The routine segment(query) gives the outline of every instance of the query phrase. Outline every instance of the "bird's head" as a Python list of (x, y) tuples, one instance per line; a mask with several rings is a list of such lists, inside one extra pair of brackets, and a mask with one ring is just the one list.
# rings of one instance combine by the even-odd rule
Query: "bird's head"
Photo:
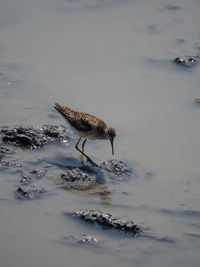
[(112, 149), (112, 155), (114, 155), (114, 149), (113, 142), (116, 135), (116, 130), (114, 128), (110, 127), (109, 127), (107, 131), (107, 138), (110, 140)]

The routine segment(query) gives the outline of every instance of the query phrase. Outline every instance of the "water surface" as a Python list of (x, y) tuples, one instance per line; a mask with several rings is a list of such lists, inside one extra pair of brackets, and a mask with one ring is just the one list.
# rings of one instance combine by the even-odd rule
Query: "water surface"
[[(198, 61), (200, 52), (200, 1), (196, 0), (187, 1), (129, 0), (125, 1), (115, 0), (83, 0), (79, 1), (49, 0), (40, 1), (2, 0), (0, 6), (0, 126), (10, 125), (40, 126), (44, 124), (65, 125), (64, 119), (53, 109), (53, 103), (57, 102), (75, 109), (95, 114), (116, 128), (118, 133), (115, 143), (115, 158), (125, 161), (132, 170), (132, 176), (117, 180), (111, 179), (108, 175), (100, 191), (87, 193), (61, 190), (52, 180), (65, 170), (64, 166), (69, 158), (78, 159), (79, 155), (73, 148), (77, 138), (71, 134), (72, 139), (69, 143), (48, 145), (36, 151), (32, 151), (10, 148), (15, 153), (7, 155), (4, 160), (20, 161), (23, 166), (10, 168), (0, 167), (0, 228), (1, 242), (0, 257), (2, 266), (95, 266), (179, 266), (199, 266), (200, 232), (199, 190), (200, 186), (199, 147), (200, 126), (199, 121), (200, 106), (194, 102), (195, 97), (200, 97), (199, 82), (199, 63), (193, 68), (185, 68), (172, 62), (177, 57), (195, 57)], [(64, 212), (84, 207), (89, 208), (98, 208), (108, 212), (129, 217), (144, 228), (145, 235), (137, 238), (102, 230), (100, 228), (76, 221), (66, 216)], [(45, 196), (31, 201), (23, 201), (16, 199), (14, 193), (18, 186), (21, 175), (28, 173), (31, 168), (47, 168), (47, 175), (43, 178), (36, 180), (32, 183), (44, 188), (49, 192)], [(105, 141), (87, 142), (86, 151), (98, 163), (112, 158), (110, 144)], [(66, 237), (72, 235), (78, 238), (83, 234), (93, 234), (106, 242), (100, 248), (86, 247), (67, 241)]]

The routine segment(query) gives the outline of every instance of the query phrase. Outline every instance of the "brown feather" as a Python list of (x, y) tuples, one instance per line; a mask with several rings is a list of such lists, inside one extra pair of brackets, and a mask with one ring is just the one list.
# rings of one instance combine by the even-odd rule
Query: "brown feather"
[(79, 131), (84, 132), (91, 132), (95, 131), (96, 132), (103, 133), (107, 128), (107, 126), (105, 122), (99, 118), (93, 115), (81, 112), (78, 112), (71, 109), (67, 107), (65, 107), (57, 103), (55, 103), (55, 108), (68, 122), (71, 126)]

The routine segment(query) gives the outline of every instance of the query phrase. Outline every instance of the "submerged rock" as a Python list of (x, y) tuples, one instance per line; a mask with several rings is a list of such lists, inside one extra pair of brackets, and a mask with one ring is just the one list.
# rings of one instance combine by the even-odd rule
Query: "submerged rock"
[(1, 146), (0, 149), (0, 161), (2, 157), (7, 153), (8, 153), (9, 149), (5, 147)]
[(37, 177), (35, 178), (40, 178), (44, 176), (45, 176), (45, 175), (47, 171), (46, 169), (32, 169), (31, 171), (30, 169), (30, 174), (33, 174), (31, 175)]
[(17, 199), (36, 199), (42, 197), (40, 196), (47, 193), (47, 191), (45, 189), (37, 187), (38, 186), (32, 186), (32, 187), (25, 189), (21, 187), (18, 188), (15, 193)]
[(66, 236), (62, 239), (62, 243), (75, 246), (79, 245), (88, 247), (89, 245), (89, 248), (98, 248), (102, 247), (103, 244), (104, 246), (105, 240), (100, 239), (100, 238), (93, 235), (89, 235), (83, 234), (82, 235), (77, 237), (77, 236), (72, 235)]
[(58, 127), (59, 126), (55, 126), (49, 125), (51, 126), (44, 126), (39, 129), (40, 128), (24, 127), (17, 127), (10, 129), (5, 127), (0, 130), (0, 136), (3, 142), (13, 144), (17, 146), (22, 146), (32, 148), (32, 149), (41, 147), (42, 146), (47, 143), (52, 142), (63, 142), (65, 141), (69, 138), (66, 134), (66, 130), (64, 130)]
[(5, 147), (1, 146), (0, 149), (0, 153), (5, 154), (9, 151), (9, 149)]
[(130, 172), (130, 169), (129, 171), (125, 163), (126, 162), (124, 162), (120, 160), (115, 159), (113, 160), (109, 160), (104, 162), (99, 166), (102, 168), (117, 175), (121, 175), (121, 174), (126, 172)]
[(194, 66), (197, 62), (197, 61), (196, 59), (191, 57), (187, 59), (182, 58), (178, 57), (174, 59), (174, 62), (181, 65), (188, 67), (190, 67)]
[(90, 223), (98, 224), (105, 229), (114, 229), (119, 231), (123, 231), (126, 233), (130, 233), (134, 235), (136, 235), (140, 233), (141, 232), (141, 228), (135, 224), (132, 220), (125, 220), (118, 217), (116, 217), (108, 213), (103, 213), (102, 211), (94, 209), (89, 209), (91, 210), (85, 209), (81, 209), (73, 212), (73, 215), (80, 216), (80, 218)]
[(20, 184), (21, 183), (24, 185), (30, 184), (31, 182), (31, 178), (25, 175), (22, 175), (20, 180)]
[(19, 187), (16, 191), (16, 196), (22, 198), (29, 198), (29, 196), (28, 192), (26, 192), (23, 188)]
[(22, 166), (20, 162), (11, 162), (3, 161), (1, 162), (0, 163), (0, 167), (21, 167)]
[(34, 182), (36, 178), (37, 180), (40, 179), (45, 176), (45, 175), (47, 171), (46, 169), (31, 169), (33, 170), (28, 170), (30, 171), (25, 174), (22, 174), (21, 176), (20, 183), (23, 185), (27, 185), (32, 183), (33, 180)]
[(99, 241), (95, 236), (87, 235), (83, 235), (79, 240), (78, 242), (82, 244), (90, 244), (94, 245), (95, 243), (95, 245), (99, 243)]
[(91, 170), (87, 168), (83, 167), (84, 168), (80, 167), (79, 168), (75, 168), (71, 170), (66, 170), (65, 174), (61, 174), (55, 178), (53, 178), (53, 182), (61, 188), (73, 194), (78, 195), (85, 198), (94, 199), (99, 198), (102, 204), (110, 204), (112, 203), (111, 192), (106, 184), (102, 183), (101, 175), (103, 175), (100, 169), (100, 173), (98, 172), (94, 172)]
[(84, 190), (95, 186), (96, 182), (96, 178), (94, 176), (87, 174), (89, 173), (84, 172), (78, 168), (74, 168), (76, 169), (66, 171), (65, 174), (61, 174), (59, 178), (59, 184), (63, 186), (65, 189), (70, 188), (82, 190)]

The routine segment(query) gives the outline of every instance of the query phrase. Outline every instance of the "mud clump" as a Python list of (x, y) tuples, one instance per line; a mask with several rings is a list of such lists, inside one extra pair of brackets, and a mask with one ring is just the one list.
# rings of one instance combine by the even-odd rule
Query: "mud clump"
[(105, 240), (100, 239), (93, 235), (89, 235), (83, 234), (81, 236), (77, 237), (73, 235), (65, 236), (62, 241), (64, 244), (79, 245), (88, 247), (88, 246), (92, 248), (100, 248), (103, 244), (104, 246)]
[(41, 179), (46, 175), (47, 171), (46, 169), (31, 169), (33, 170), (28, 170), (30, 171), (26, 174), (22, 174), (21, 176), (20, 183), (23, 185), (27, 185), (32, 183), (32, 181), (39, 180)]
[(95, 177), (84, 172), (78, 168), (74, 168), (76, 169), (66, 171), (65, 174), (61, 174), (59, 177), (59, 184), (66, 189), (68, 188), (68, 189), (72, 188), (74, 189), (85, 190), (95, 186), (96, 184), (96, 179)]
[(99, 243), (98, 239), (94, 236), (87, 235), (83, 235), (79, 240), (78, 242), (82, 244), (94, 244), (92, 245), (96, 244), (95, 245)]
[(49, 126), (44, 126), (40, 128), (25, 127), (21, 127), (9, 128), (5, 127), (0, 130), (0, 137), (3, 142), (6, 143), (12, 144), (18, 146), (27, 147), (33, 149), (42, 147), (45, 144), (51, 142), (63, 142), (65, 141), (69, 138), (66, 134), (66, 130), (59, 128), (61, 127), (51, 125)]
[(82, 219), (90, 223), (96, 224), (100, 225), (103, 229), (112, 229), (125, 232), (126, 233), (130, 233), (134, 236), (140, 233), (142, 229), (131, 220), (127, 220), (116, 217), (108, 213), (103, 213), (102, 211), (94, 209), (89, 209), (91, 210), (85, 209), (81, 209), (73, 212), (73, 215), (78, 216)]
[(47, 191), (45, 189), (34, 186), (32, 186), (32, 187), (24, 189), (25, 188), (19, 187), (18, 188), (15, 193), (16, 198), (21, 200), (25, 200), (27, 199), (31, 200), (40, 198), (43, 195), (47, 193)]
[(126, 164), (122, 161), (115, 159), (113, 160), (111, 160), (103, 162), (100, 166), (102, 168), (109, 172), (111, 172), (117, 175), (119, 175), (127, 171), (127, 167)]
[(34, 169), (30, 170), (30, 175), (31, 173), (33, 177), (34, 176), (39, 179), (40, 177), (41, 179), (44, 175), (45, 177), (45, 175), (47, 171), (46, 169)]
[(22, 197), (25, 198), (29, 198), (29, 196), (28, 192), (26, 192), (23, 188), (19, 187), (16, 191), (16, 196), (22, 198)]
[(1, 146), (0, 149), (0, 161), (5, 155), (5, 154), (9, 152), (9, 149), (5, 147)]
[(21, 167), (22, 166), (20, 162), (15, 162), (1, 161), (0, 163), (0, 167)]
[(196, 59), (191, 57), (187, 59), (181, 58), (182, 57), (178, 57), (174, 59), (174, 62), (183, 66), (187, 67), (191, 67), (196, 65), (197, 64), (197, 60)]
[(31, 178), (25, 175), (22, 175), (20, 181), (21, 184), (26, 185), (31, 183)]

